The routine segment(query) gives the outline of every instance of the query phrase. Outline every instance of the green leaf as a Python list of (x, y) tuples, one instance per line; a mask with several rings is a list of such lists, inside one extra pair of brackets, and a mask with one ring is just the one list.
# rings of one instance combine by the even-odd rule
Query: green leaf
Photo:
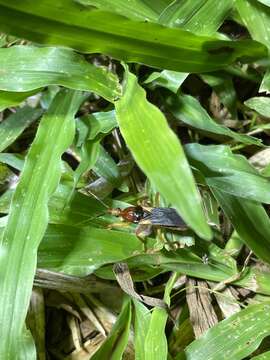
[(91, 358), (93, 360), (109, 359), (112, 360), (121, 360), (125, 349), (127, 345), (130, 330), (131, 318), (131, 300), (125, 300), (121, 312), (118, 317), (116, 322), (113, 327), (109, 335), (105, 341), (97, 351)]
[(211, 232), (207, 224), (202, 210), (200, 198), (190, 169), (179, 141), (168, 125), (164, 116), (160, 110), (146, 100), (145, 92), (138, 84), (135, 76), (127, 71), (126, 74), (126, 81), (124, 93), (121, 99), (115, 103), (117, 117), (121, 133), (123, 136), (137, 163), (147, 176), (151, 182), (166, 200), (170, 204), (177, 209), (189, 226), (201, 236), (206, 239), (211, 239)]
[(83, 118), (87, 119), (90, 123), (90, 131), (88, 137), (88, 138), (92, 140), (93, 139), (100, 134), (106, 134), (110, 132), (116, 127), (117, 127), (117, 122), (115, 114), (115, 113), (114, 109), (113, 111), (104, 112), (100, 112), (91, 114)]
[(74, 173), (74, 190), (77, 185), (81, 176), (87, 171), (93, 168), (98, 158), (100, 149), (99, 141), (86, 140), (84, 144), (82, 145), (81, 154), (81, 161), (79, 165), (76, 169)]
[(233, 5), (234, 1), (232, 0), (225, 0), (221, 1), (217, 0), (175, 0), (160, 14), (159, 22), (168, 26), (175, 27), (181, 27), (192, 32), (203, 35), (211, 35), (215, 33), (222, 24)]
[(0, 162), (4, 163), (16, 169), (21, 171), (23, 167), (24, 163), (24, 158), (20, 154), (10, 153), (0, 153)]
[[(267, 352), (260, 354), (254, 357), (251, 358), (254, 360), (269, 360), (270, 358), (270, 351), (267, 351)], [(270, 6), (270, 3), (269, 4)]]
[(127, 62), (139, 62), (155, 67), (183, 72), (203, 72), (222, 68), (241, 58), (246, 61), (253, 60), (267, 56), (266, 48), (262, 44), (252, 41), (222, 41), (214, 38), (197, 36), (181, 29), (167, 28), (155, 23), (133, 21), (119, 15), (99, 10), (92, 10), (82, 7), (70, 0), (60, 0), (56, 3), (52, 0), (43, 0), (42, 5), (33, 0), (23, 1), (13, 0), (8, 2), (0, 0), (0, 30), (4, 32), (14, 34), (38, 43), (54, 45), (67, 46), (82, 52), (93, 53), (102, 53)]
[(237, 97), (233, 82), (231, 77), (226, 74), (222, 73), (217, 73), (213, 74), (202, 74), (200, 75), (203, 80), (204, 81), (213, 88), (216, 93), (218, 96), (221, 103), (229, 110), (231, 114), (234, 119), (237, 119), (237, 111), (236, 107)]
[(84, 58), (69, 49), (49, 47), (17, 46), (12, 47), (0, 49), (0, 66), (1, 70), (0, 85), (0, 90), (13, 91), (27, 91), (49, 85), (56, 84), (65, 86), (72, 89), (92, 91), (112, 102), (120, 93), (119, 84), (116, 76), (102, 68), (98, 68), (84, 60)]
[(184, 73), (172, 71), (164, 70), (161, 72), (154, 72), (143, 82), (147, 84), (153, 82), (155, 86), (160, 86), (165, 87), (172, 91), (172, 92), (177, 93), (178, 90), (181, 85), (187, 77), (189, 73)]
[(269, 25), (270, 17), (270, 9), (257, 1), (249, 0), (236, 0), (235, 5), (241, 19), (251, 35), (252, 38), (264, 44), (270, 49), (270, 29)]
[[(162, 360), (167, 359), (168, 351), (167, 341), (165, 332), (165, 328), (168, 316), (168, 312), (167, 309), (155, 307), (151, 315), (149, 326), (145, 340), (145, 359), (150, 360)], [(178, 274), (174, 273), (169, 280), (166, 285), (165, 291), (164, 298), (165, 303), (170, 307), (170, 293)]]
[(251, 144), (259, 146), (263, 146), (260, 140), (253, 137), (235, 132), (224, 126), (217, 123), (209, 116), (207, 112), (193, 96), (187, 95), (182, 94), (180, 95), (174, 95), (169, 97), (167, 101), (169, 109), (176, 118), (181, 121), (197, 129), (205, 131), (212, 133), (230, 137), (237, 141), (241, 142), (245, 144)]
[(101, 145), (100, 147), (99, 156), (95, 165), (93, 169), (98, 175), (103, 177), (104, 178), (112, 184), (117, 187), (119, 186), (120, 178), (120, 173), (119, 169), (110, 155), (106, 151)]
[(262, 82), (260, 86), (259, 92), (266, 92), (268, 95), (270, 91), (270, 70), (268, 69), (265, 74), (263, 78)]
[(11, 114), (0, 123), (0, 151), (2, 151), (14, 142), (17, 138), (30, 124), (36, 120), (41, 116), (43, 111), (37, 108), (34, 109), (28, 106), (26, 106), (17, 110), (16, 113)]
[(0, 339), (0, 357), (13, 359), (19, 356), (18, 341), (22, 335), (22, 331), (31, 293), (36, 266), (37, 249), (46, 229), (48, 221), (48, 211), (47, 206), (49, 198), (54, 191), (60, 178), (61, 155), (71, 142), (74, 135), (74, 115), (81, 101), (81, 94), (63, 90), (56, 97), (49, 111), (42, 119), (34, 141), (28, 153), (24, 167), (20, 177), (20, 181), (13, 196), (7, 225), (5, 229), (1, 243), (0, 291), (3, 295), (0, 300), (0, 319), (2, 335)]
[(79, 276), (89, 274), (105, 264), (118, 262), (143, 252), (143, 243), (133, 234), (105, 229), (99, 229), (92, 226), (83, 228), (65, 225), (50, 225), (47, 230), (44, 238), (39, 248), (38, 267), (50, 269), (56, 271), (63, 272)]
[(270, 263), (270, 220), (262, 205), (256, 202), (230, 195), (221, 191), (216, 188), (211, 188), (212, 191), (218, 202), (225, 213), (230, 220), (240, 237), (253, 252), (262, 260)]
[(231, 150), (228, 146), (218, 145), (209, 145), (207, 146), (193, 143), (185, 146), (185, 150), (189, 160), (193, 166), (199, 170), (204, 176), (207, 184), (213, 188), (243, 198), (265, 203), (270, 203), (270, 193), (269, 195), (270, 180), (259, 173), (247, 160), (244, 156), (233, 154)]
[(270, 305), (266, 302), (265, 304), (251, 305), (250, 306), (227, 319), (222, 321), (208, 331), (198, 339), (192, 342), (185, 350), (185, 360), (199, 360), (203, 359), (220, 360), (225, 360), (230, 359), (237, 360), (241, 360), (257, 349), (263, 339), (270, 334), (270, 323), (269, 319), (270, 311)]
[(133, 299), (134, 306), (135, 310), (134, 329), (135, 335), (134, 343), (135, 353), (135, 360), (147, 360), (145, 356), (145, 348), (144, 350), (146, 336), (148, 331), (151, 318), (151, 313), (148, 308), (147, 308), (140, 302), (135, 299)]
[(270, 6), (270, 0), (258, 0), (259, 2), (267, 6)]
[(266, 97), (254, 97), (245, 101), (244, 104), (250, 108), (254, 110), (260, 114), (266, 117), (269, 117), (270, 119), (270, 98)]
[(155, 11), (141, 0), (132, 0), (127, 2), (126, 0), (78, 0), (76, 1), (84, 5), (89, 5), (94, 6), (102, 10), (109, 11), (109, 12), (118, 13), (119, 15), (123, 15), (131, 19), (138, 20), (147, 20), (152, 22), (156, 22), (158, 18), (158, 13)]
[(21, 92), (23, 93), (18, 92), (14, 93), (15, 92), (0, 91), (0, 111), (2, 111), (9, 107), (19, 105), (19, 104), (30, 96), (34, 95), (37, 91), (38, 90), (33, 90), (35, 91), (25, 92)]

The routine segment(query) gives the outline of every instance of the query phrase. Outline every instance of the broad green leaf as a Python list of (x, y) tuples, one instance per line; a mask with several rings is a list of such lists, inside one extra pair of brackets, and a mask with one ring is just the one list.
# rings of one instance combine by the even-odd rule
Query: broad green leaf
[[(153, 255), (145, 253), (143, 245), (134, 234), (103, 229), (96, 229), (94, 222), (91, 226), (82, 228), (68, 225), (49, 225), (39, 248), (38, 257), (38, 267), (79, 276), (85, 276), (93, 272), (103, 278), (114, 280), (111, 264), (115, 262), (123, 261), (127, 262), (131, 270), (135, 269), (134, 276), (140, 280), (147, 280), (161, 272), (174, 271), (207, 280), (220, 282), (228, 279), (238, 273), (234, 260), (227, 252), (220, 249), (212, 243), (196, 241), (196, 246), (191, 249), (181, 249), (174, 253), (165, 251), (160, 252)], [(259, 293), (270, 295), (269, 272), (255, 269), (249, 269), (235, 284)], [(153, 247), (154, 243), (147, 239), (149, 250)], [(208, 264), (203, 261), (204, 254), (208, 256)], [(148, 271), (146, 275), (142, 275), (145, 268)]]
[(260, 114), (266, 117), (269, 117), (270, 119), (270, 98), (266, 97), (254, 97), (245, 101), (244, 104), (250, 108), (254, 110)]
[(132, 312), (131, 311), (131, 300), (125, 300), (120, 314), (119, 315), (116, 322), (113, 327), (110, 333), (105, 341), (97, 351), (91, 358), (93, 360), (109, 359), (112, 360), (121, 360), (125, 349), (127, 345), (129, 336)]
[(50, 225), (47, 230), (44, 238), (39, 248), (38, 267), (50, 269), (56, 271), (63, 272), (75, 275), (85, 275), (91, 273), (104, 264), (112, 263), (122, 261), (139, 253), (143, 253), (143, 243), (133, 234), (105, 229), (100, 229), (93, 227), (89, 227), (81, 228), (73, 226), (63, 225)]
[(0, 151), (2, 151), (14, 142), (17, 138), (30, 124), (36, 120), (41, 116), (43, 111), (37, 108), (32, 108), (28, 106), (19, 109), (14, 113), (10, 115), (6, 118), (0, 123)]
[(148, 331), (151, 318), (151, 311), (140, 302), (135, 299), (133, 299), (134, 307), (135, 308), (134, 325), (135, 338), (134, 340), (135, 356), (135, 360), (147, 360), (145, 356), (145, 350), (144, 348), (146, 336)]
[(241, 360), (245, 358), (250, 354), (257, 349), (263, 339), (270, 334), (270, 323), (269, 319), (270, 313), (270, 306), (268, 302), (264, 304), (252, 305), (214, 326), (198, 339), (192, 342), (185, 350), (185, 357), (182, 359), (191, 360), (199, 360), (203, 359), (212, 360), (225, 360), (230, 359), (237, 360)]
[(181, 85), (187, 77), (189, 73), (184, 73), (172, 71), (164, 70), (161, 72), (154, 72), (143, 82), (147, 84), (153, 82), (155, 86), (160, 86), (165, 87), (172, 91), (172, 92), (177, 93), (178, 90)]
[(252, 38), (264, 44), (270, 49), (270, 29), (269, 25), (270, 17), (270, 9), (266, 6), (257, 1), (249, 0), (236, 0), (235, 5), (240, 17), (250, 33)]
[(127, 2), (126, 0), (75, 0), (84, 5), (89, 5), (94, 6), (102, 10), (105, 10), (111, 12), (117, 13), (119, 14), (135, 20), (146, 20), (156, 22), (158, 18), (158, 13), (153, 10), (146, 4), (145, 4), (143, 0), (132, 0)]
[(127, 71), (124, 93), (120, 100), (115, 103), (116, 110), (116, 114), (119, 124), (120, 130), (137, 163), (144, 172), (155, 187), (168, 202), (177, 209), (189, 226), (201, 236), (206, 239), (211, 239), (211, 232), (206, 222), (201, 205), (201, 201), (190, 169), (179, 141), (168, 125), (164, 116), (160, 110), (146, 100), (145, 92), (138, 84), (135, 76)]
[(222, 68), (241, 58), (246, 61), (253, 60), (267, 56), (266, 48), (262, 44), (252, 41), (222, 41), (215, 38), (197, 36), (188, 31), (175, 28), (169, 28), (150, 22), (137, 22), (110, 12), (88, 9), (77, 4), (71, 0), (58, 0), (57, 4), (52, 0), (43, 0), (42, 5), (34, 0), (21, 1), (15, 0), (8, 1), (0, 0), (0, 31), (13, 34), (38, 43), (53, 45), (67, 46), (86, 53), (102, 53), (127, 62), (139, 62), (155, 67), (183, 72), (203, 72)]
[(0, 322), (1, 326), (0, 347), (0, 357), (13, 359), (19, 356), (18, 340), (22, 335), (23, 325), (29, 303), (36, 266), (38, 246), (45, 232), (48, 221), (48, 210), (47, 206), (49, 198), (54, 191), (60, 178), (60, 163), (62, 154), (71, 142), (74, 135), (74, 117), (82, 98), (81, 94), (63, 90), (56, 97), (49, 111), (42, 119), (35, 138), (28, 153), (23, 170), (12, 200), (9, 214), (8, 223), (5, 229), (1, 243), (0, 293), (5, 295), (0, 298)]
[(236, 197), (215, 188), (211, 188), (212, 191), (218, 202), (225, 213), (230, 220), (240, 237), (251, 250), (262, 260), (270, 263), (270, 220), (262, 205), (256, 202), (246, 199)]
[(118, 81), (116, 76), (102, 68), (98, 68), (84, 60), (84, 58), (69, 49), (50, 47), (14, 46), (13, 47), (0, 49), (0, 67), (1, 71), (0, 84), (0, 89), (8, 91), (27, 91), (49, 85), (56, 84), (65, 86), (72, 89), (92, 91), (110, 101), (112, 101), (121, 94)]
[(268, 196), (270, 185), (270, 180), (266, 177), (262, 176), (248, 161), (244, 156), (233, 154), (230, 148), (224, 145), (209, 145), (207, 146), (194, 143), (185, 145), (185, 150), (189, 160), (193, 166), (199, 170), (204, 176), (207, 184), (213, 188), (243, 198), (265, 203), (270, 203), (270, 193)]
[(30, 96), (34, 95), (37, 91), (35, 90), (36, 91), (25, 92), (19, 93), (21, 92), (14, 92), (0, 91), (0, 111), (2, 111), (7, 108), (13, 106), (19, 105), (19, 104)]
[(168, 26), (175, 27), (181, 27), (192, 32), (201, 34), (202, 35), (211, 35), (215, 33), (222, 24), (225, 18), (233, 6), (234, 0), (225, 0), (221, 1), (217, 0), (175, 0), (160, 14), (159, 22)]
[(235, 132), (224, 126), (216, 122), (211, 118), (207, 112), (195, 98), (189, 95), (180, 94), (182, 95), (174, 95), (170, 96), (167, 100), (168, 108), (177, 119), (197, 129), (221, 135), (230, 137), (237, 141), (247, 144), (253, 144), (259, 146), (263, 146), (260, 140), (253, 137)]

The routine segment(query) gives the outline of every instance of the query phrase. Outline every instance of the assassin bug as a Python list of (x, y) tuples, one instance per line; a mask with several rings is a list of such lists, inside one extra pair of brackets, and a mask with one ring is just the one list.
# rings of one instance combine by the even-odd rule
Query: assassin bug
[[(186, 230), (187, 226), (183, 219), (178, 215), (177, 211), (173, 208), (148, 207), (140, 206), (132, 206), (124, 209), (116, 208), (109, 208), (108, 211), (112, 216), (121, 217), (125, 221), (127, 225), (130, 223), (138, 224), (137, 228), (135, 233), (138, 238), (142, 240), (152, 232), (153, 227), (160, 228), (165, 228), (173, 230)], [(127, 226), (122, 223), (118, 224), (112, 224), (108, 227), (118, 227)]]
[(143, 241), (145, 237), (150, 235), (154, 227), (157, 228), (165, 228), (173, 230), (178, 230), (182, 231), (187, 229), (189, 227), (187, 225), (174, 208), (150, 207), (143, 206), (139, 205), (135, 206), (130, 206), (124, 209), (116, 208), (111, 208), (100, 199), (94, 194), (87, 189), (85, 189), (89, 194), (96, 198), (103, 206), (107, 208), (107, 213), (108, 213), (116, 217), (119, 217), (124, 221), (120, 223), (113, 223), (107, 226), (110, 229), (119, 227), (120, 228), (124, 227), (129, 226), (130, 222), (138, 225), (135, 231), (136, 236)]

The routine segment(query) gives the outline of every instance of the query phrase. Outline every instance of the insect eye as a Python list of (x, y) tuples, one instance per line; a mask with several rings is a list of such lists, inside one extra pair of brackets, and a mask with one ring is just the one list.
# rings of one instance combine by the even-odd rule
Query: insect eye
[(134, 218), (137, 220), (135, 221), (140, 221), (143, 217), (143, 210), (141, 208), (137, 208), (134, 212)]

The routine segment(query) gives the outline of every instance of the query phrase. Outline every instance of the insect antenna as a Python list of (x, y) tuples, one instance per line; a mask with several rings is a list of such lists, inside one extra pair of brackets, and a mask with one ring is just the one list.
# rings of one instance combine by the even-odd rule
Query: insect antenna
[[(103, 205), (106, 209), (110, 209), (110, 207), (96, 195), (88, 188), (86, 186), (83, 190), (93, 197)], [(105, 211), (100, 214), (84, 220), (75, 224), (76, 225), (80, 225), (85, 224), (90, 221), (108, 213), (109, 212)]]
[(88, 194), (92, 196), (98, 201), (106, 208), (109, 209), (110, 207), (102, 200), (89, 189), (86, 187), (84, 189)]
[(74, 225), (76, 226), (86, 224), (90, 221), (99, 217), (103, 215), (107, 214), (107, 212), (104, 212), (98, 215), (94, 216), (93, 216), (89, 218), (85, 219), (80, 222), (75, 223)]

